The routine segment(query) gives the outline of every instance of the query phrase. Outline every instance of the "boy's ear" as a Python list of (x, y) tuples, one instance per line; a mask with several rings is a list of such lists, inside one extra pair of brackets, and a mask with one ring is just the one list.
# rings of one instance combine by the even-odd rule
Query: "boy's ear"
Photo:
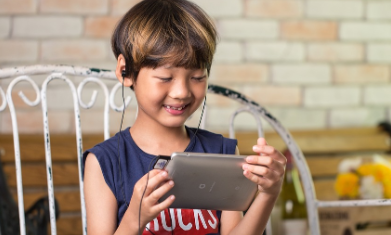
[(129, 77), (124, 77), (124, 72), (126, 69), (126, 64), (124, 56), (121, 53), (118, 57), (117, 64), (115, 72), (116, 76), (119, 81), (119, 82), (124, 84), (124, 86), (129, 87), (133, 85), (133, 79), (130, 74)]

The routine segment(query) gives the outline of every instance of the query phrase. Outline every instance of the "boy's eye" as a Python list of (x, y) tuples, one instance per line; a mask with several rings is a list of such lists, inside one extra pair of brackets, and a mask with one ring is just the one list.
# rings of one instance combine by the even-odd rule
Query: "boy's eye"
[(172, 78), (170, 77), (168, 78), (158, 78), (163, 82), (168, 82), (172, 80)]
[(191, 78), (197, 81), (201, 81), (205, 79), (206, 77), (206, 75), (199, 77), (193, 77)]

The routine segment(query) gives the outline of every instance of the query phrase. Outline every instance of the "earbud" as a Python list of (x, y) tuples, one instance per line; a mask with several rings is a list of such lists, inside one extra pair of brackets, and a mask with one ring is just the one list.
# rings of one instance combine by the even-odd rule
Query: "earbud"
[(121, 74), (123, 79), (126, 75), (126, 71), (124, 70), (122, 70), (122, 73)]

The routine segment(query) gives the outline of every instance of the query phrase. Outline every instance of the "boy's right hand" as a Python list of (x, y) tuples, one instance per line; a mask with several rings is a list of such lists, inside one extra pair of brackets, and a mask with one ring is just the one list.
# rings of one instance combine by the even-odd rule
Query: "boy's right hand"
[[(165, 194), (174, 186), (174, 182), (168, 178), (167, 171), (154, 169), (149, 172), (149, 180), (147, 181), (148, 177), (148, 173), (145, 175), (135, 184), (132, 197), (126, 214), (130, 213), (134, 224), (135, 218), (138, 224), (139, 219), (142, 230), (146, 224), (156, 218), (161, 211), (167, 208), (172, 204), (175, 199), (174, 195), (169, 196), (167, 199), (162, 202), (157, 201)], [(141, 210), (140, 219), (139, 216), (139, 210)], [(141, 199), (142, 200), (141, 207), (140, 204)]]

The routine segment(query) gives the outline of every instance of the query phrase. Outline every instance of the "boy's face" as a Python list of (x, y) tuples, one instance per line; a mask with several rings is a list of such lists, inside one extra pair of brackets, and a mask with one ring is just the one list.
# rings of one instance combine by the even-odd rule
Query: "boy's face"
[(138, 102), (138, 115), (137, 119), (143, 120), (143, 122), (147, 122), (151, 121), (152, 125), (157, 123), (166, 127), (181, 127), (191, 114), (195, 112), (201, 104), (206, 94), (208, 76), (206, 69), (186, 69), (182, 67), (172, 67), (167, 65), (154, 68), (149, 68), (145, 67), (140, 70), (136, 81), (133, 85), (135, 94)]

